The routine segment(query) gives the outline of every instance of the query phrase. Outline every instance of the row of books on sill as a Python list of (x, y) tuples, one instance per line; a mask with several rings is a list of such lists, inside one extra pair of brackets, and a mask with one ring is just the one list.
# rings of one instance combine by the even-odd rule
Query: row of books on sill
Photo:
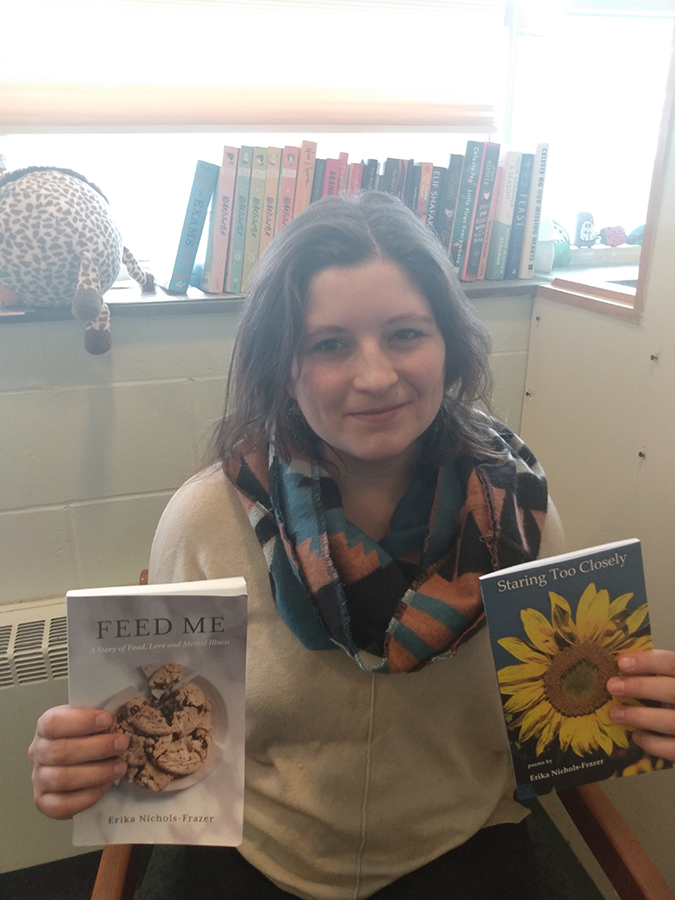
[(549, 144), (538, 144), (533, 153), (503, 148), (497, 142), (468, 140), (464, 154), (451, 154), (448, 167), (394, 158), (349, 163), (347, 152), (334, 159), (317, 158), (317, 142), (306, 140), (298, 147), (225, 147), (221, 166), (198, 160), (177, 252), (166, 273), (159, 272), (159, 283), (170, 292), (186, 293), (190, 284), (210, 293), (240, 293), (246, 290), (255, 266), (274, 236), (313, 201), (332, 195), (352, 196), (367, 190), (380, 190), (397, 196), (439, 237), (462, 281), (531, 278), (533, 273)]

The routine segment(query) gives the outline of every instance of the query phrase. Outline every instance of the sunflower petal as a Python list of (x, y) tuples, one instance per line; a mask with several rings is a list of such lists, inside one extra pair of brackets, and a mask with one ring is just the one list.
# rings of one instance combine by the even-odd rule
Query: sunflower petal
[(626, 628), (630, 634), (637, 632), (642, 624), (647, 615), (648, 611), (647, 605), (643, 604), (634, 611), (629, 617), (626, 622)]
[(555, 632), (547, 618), (539, 611), (535, 609), (528, 608), (521, 611), (521, 620), (528, 638), (533, 645), (540, 651), (549, 655), (555, 654), (558, 649), (555, 639)]
[(569, 641), (574, 640), (576, 635), (576, 629), (569, 604), (562, 596), (554, 592), (549, 592), (549, 597), (551, 604), (551, 620), (554, 630)]
[(578, 641), (596, 641), (604, 635), (610, 622), (609, 611), (609, 594), (607, 590), (596, 591), (595, 584), (590, 583), (583, 592), (579, 601), (576, 618)]
[(610, 605), (609, 613), (612, 618), (623, 612), (634, 595), (632, 592), (618, 596)]
[(540, 703), (546, 699), (542, 687), (541, 682), (528, 686), (524, 685), (506, 701), (504, 708), (509, 712), (520, 712), (529, 707)]
[(548, 663), (532, 662), (528, 662), (504, 667), (498, 671), (498, 679), (501, 685), (525, 682), (536, 680), (540, 680), (548, 667)]
[(530, 709), (523, 717), (520, 737), (523, 742), (536, 735), (544, 724), (551, 709), (551, 705), (548, 701), (544, 700)]
[(530, 646), (520, 639), (515, 637), (506, 637), (498, 640), (498, 644), (508, 651), (511, 655), (525, 663), (533, 663), (545, 661), (542, 657), (541, 653)]

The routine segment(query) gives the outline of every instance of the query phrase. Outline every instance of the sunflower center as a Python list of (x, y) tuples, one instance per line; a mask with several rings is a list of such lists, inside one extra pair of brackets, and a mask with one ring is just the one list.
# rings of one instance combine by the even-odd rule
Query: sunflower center
[(614, 658), (608, 650), (594, 642), (584, 642), (564, 649), (553, 658), (543, 678), (543, 684), (547, 699), (558, 712), (567, 717), (577, 717), (592, 714), (611, 698), (606, 689), (606, 681), (619, 672)]

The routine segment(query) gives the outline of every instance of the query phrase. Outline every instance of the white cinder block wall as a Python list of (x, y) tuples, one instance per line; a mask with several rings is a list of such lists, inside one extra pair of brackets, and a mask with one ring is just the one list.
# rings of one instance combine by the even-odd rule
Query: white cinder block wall
[(113, 317), (113, 350), (102, 356), (94, 357), (84, 352), (82, 324), (70, 320), (0, 326), (0, 570), (0, 603), (62, 595), (68, 588), (134, 582), (147, 563), (151, 538), (162, 510), (174, 489), (197, 468), (209, 426), (219, 413), (238, 312), (224, 314), (129, 316)]
[[(97, 358), (84, 352), (82, 324), (71, 320), (0, 325), (0, 603), (63, 595), (70, 588), (133, 583), (147, 563), (154, 528), (171, 494), (199, 465), (210, 428), (221, 412), (227, 369), (238, 318), (238, 305), (233, 302), (231, 311), (221, 313), (114, 315), (112, 351)], [(532, 301), (526, 289), (521, 296), (475, 300), (477, 311), (492, 333), (496, 409), (516, 430), (520, 423), (527, 359)]]

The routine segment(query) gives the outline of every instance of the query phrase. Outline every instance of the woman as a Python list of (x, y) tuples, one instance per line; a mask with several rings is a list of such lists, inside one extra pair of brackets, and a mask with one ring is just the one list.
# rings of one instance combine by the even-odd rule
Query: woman
[[(177, 491), (159, 525), (150, 557), (153, 582), (245, 575), (249, 591), (245, 828), (242, 850), (189, 849), (185, 896), (341, 898), (525, 898), (537, 896), (523, 821), (526, 810), (513, 800), (513, 781), (494, 669), (481, 614), (478, 574), (561, 551), (561, 529), (540, 466), (520, 440), (475, 406), (488, 396), (487, 336), (465, 301), (439, 243), (402, 204), (383, 194), (367, 193), (354, 202), (335, 198), (314, 204), (275, 239), (262, 261), (250, 291), (233, 358), (225, 414), (214, 440), (211, 464)], [(41, 718), (32, 748), (36, 802), (50, 816), (65, 817), (97, 801), (123, 769), (124, 737), (101, 733), (110, 723), (106, 713), (59, 708)], [(633, 675), (660, 673), (662, 677), (614, 679), (617, 693), (675, 701), (675, 653), (633, 653)], [(625, 708), (625, 722), (649, 729), (635, 738), (648, 750), (675, 758), (675, 712)]]

